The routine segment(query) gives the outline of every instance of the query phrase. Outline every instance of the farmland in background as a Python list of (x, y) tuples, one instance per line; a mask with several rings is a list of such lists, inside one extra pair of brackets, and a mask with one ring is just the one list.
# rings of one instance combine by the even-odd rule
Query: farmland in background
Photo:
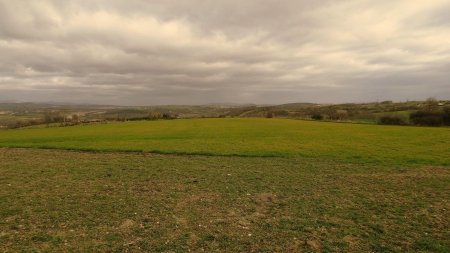
[[(376, 124), (382, 116), (399, 116), (409, 123), (408, 115), (422, 109), (427, 106), (427, 101), (412, 101), (396, 103), (389, 101), (375, 103), (347, 104), (337, 104), (333, 105), (327, 104), (299, 103), (276, 105), (249, 105), (217, 104), (193, 106), (189, 105), (145, 106), (138, 107), (83, 105), (44, 104), (26, 103), (0, 103), (0, 128), (16, 128), (42, 124), (51, 125), (68, 125), (97, 122), (112, 121), (155, 120), (161, 119), (194, 118), (252, 117), (304, 119), (317, 119), (330, 121)], [(450, 101), (436, 101), (441, 108), (450, 106)]]

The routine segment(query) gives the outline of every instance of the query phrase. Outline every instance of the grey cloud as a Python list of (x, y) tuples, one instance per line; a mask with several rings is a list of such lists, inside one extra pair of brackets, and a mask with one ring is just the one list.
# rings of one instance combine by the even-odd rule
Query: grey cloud
[(12, 1), (0, 0), (0, 100), (50, 101), (115, 104), (198, 104), (216, 102), (259, 103), (310, 102), (348, 102), (357, 101), (421, 99), (433, 96), (447, 100), (450, 96), (450, 80), (448, 73), (450, 62), (450, 25), (445, 14), (450, 6), (445, 0), (415, 1), (349, 1), (250, 0), (246, 1), (228, 0), (176, 0), (156, 1), (132, 0), (126, 1), (112, 0), (76, 1), (72, 0)]

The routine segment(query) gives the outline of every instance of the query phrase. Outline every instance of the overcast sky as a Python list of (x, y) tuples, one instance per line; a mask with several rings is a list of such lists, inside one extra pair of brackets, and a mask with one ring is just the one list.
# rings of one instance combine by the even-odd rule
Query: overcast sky
[(316, 102), (329, 103), (418, 99), (433, 97), (440, 99), (450, 99), (450, 1), (446, 0), (314, 0), (119, 0), (47, 0), (0, 0), (0, 100), (30, 101), (39, 102), (47, 101), (62, 102), (131, 105), (230, 103), (259, 103), (268, 104), (298, 102)]

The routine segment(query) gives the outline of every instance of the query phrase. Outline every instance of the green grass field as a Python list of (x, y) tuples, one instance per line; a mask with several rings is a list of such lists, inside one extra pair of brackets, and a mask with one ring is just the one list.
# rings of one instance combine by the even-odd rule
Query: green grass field
[(446, 166), (450, 164), (450, 128), (431, 128), (332, 123), (278, 119), (188, 119), (169, 121), (148, 121), (77, 126), (72, 127), (8, 130), (0, 131), (0, 147), (22, 147), (77, 150), (118, 151), (140, 151), (158, 153), (181, 154), (256, 156), (294, 156), (334, 159), (346, 161), (392, 164), (425, 164)]
[(450, 209), (450, 174), (449, 169), (429, 166), (394, 168), (387, 166), (362, 165), (311, 158), (281, 158), (189, 156), (147, 154), (105, 153), (23, 149), (0, 149), (0, 252), (189, 252), (427, 252), (450, 252), (450, 219), (448, 213)]
[(184, 120), (133, 122), (59, 127), (0, 130), (0, 252), (443, 252), (450, 252), (450, 148), (450, 129), (349, 124), (277, 119), (190, 119)]

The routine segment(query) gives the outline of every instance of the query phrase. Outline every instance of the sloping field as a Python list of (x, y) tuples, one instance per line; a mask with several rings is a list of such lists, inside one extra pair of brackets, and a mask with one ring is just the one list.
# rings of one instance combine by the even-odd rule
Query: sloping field
[(0, 131), (0, 147), (16, 147), (108, 151), (140, 151), (157, 153), (219, 155), (299, 157), (306, 157), (335, 159), (344, 161), (365, 162), (380, 164), (411, 164), (450, 165), (450, 128), (438, 128), (387, 126), (333, 123), (277, 119), (187, 119), (168, 121), (147, 121), (75, 126), (71, 127), (6, 130)]
[[(448, 212), (450, 208), (450, 172), (447, 168), (427, 166), (400, 167), (348, 163), (309, 158), (186, 156), (147, 154), (103, 153), (24, 149), (0, 149), (0, 252), (443, 252), (450, 252), (450, 222)], [(151, 125), (139, 123), (135, 126)]]
[[(401, 127), (349, 124), (273, 119), (190, 119), (167, 121), (149, 121), (0, 131), (0, 167), (0, 252), (9, 252), (228, 252), (450, 252), (450, 222), (448, 214), (450, 207), (450, 128)], [(62, 150), (21, 149), (38, 148), (114, 152), (81, 152)], [(131, 153), (113, 151), (137, 151)]]

